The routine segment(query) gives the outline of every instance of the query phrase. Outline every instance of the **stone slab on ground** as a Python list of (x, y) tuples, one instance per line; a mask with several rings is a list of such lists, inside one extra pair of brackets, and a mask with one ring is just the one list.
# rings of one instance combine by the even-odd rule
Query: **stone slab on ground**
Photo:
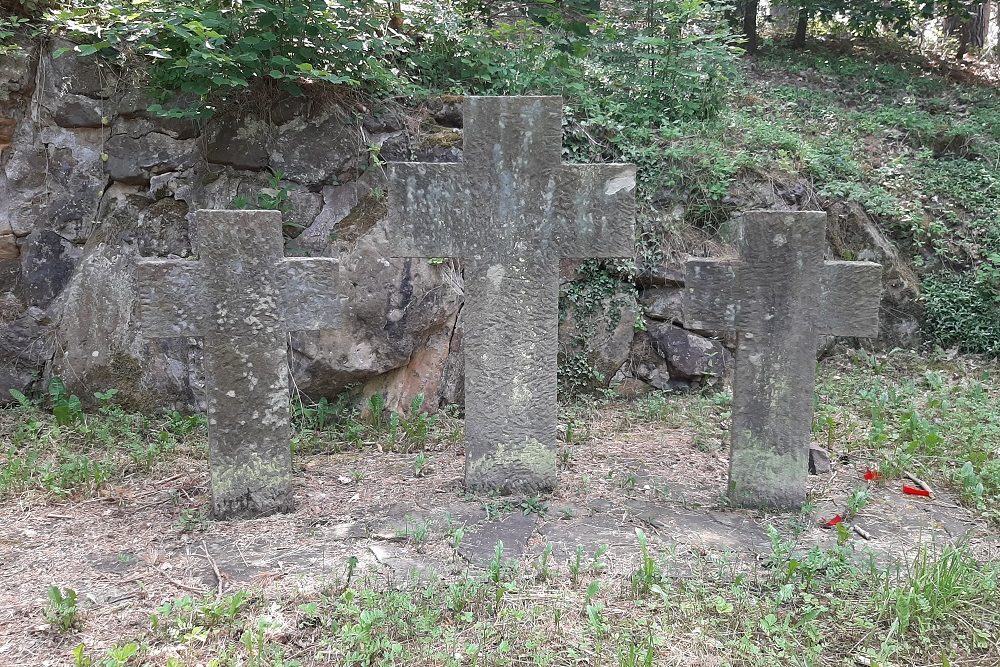
[(538, 522), (538, 516), (515, 511), (500, 520), (484, 522), (466, 531), (459, 549), (459, 554), (471, 564), (480, 567), (485, 567), (495, 556), (497, 542), (503, 542), (503, 554), (505, 559), (520, 559), (526, 551), (528, 542), (535, 530)]

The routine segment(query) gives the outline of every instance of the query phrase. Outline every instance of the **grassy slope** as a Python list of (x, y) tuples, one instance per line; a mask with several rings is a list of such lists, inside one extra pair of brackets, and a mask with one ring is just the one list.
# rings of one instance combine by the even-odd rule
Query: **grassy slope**
[(934, 342), (975, 352), (1000, 353), (1000, 98), (996, 86), (963, 72), (937, 72), (918, 56), (872, 54), (855, 47), (850, 55), (823, 49), (801, 52), (773, 49), (750, 63), (743, 87), (719, 120), (696, 128), (688, 137), (669, 146), (680, 166), (671, 179), (688, 187), (693, 204), (715, 222), (724, 215), (721, 199), (736, 180), (806, 177), (824, 200), (846, 199), (859, 203), (912, 260), (922, 278), (927, 311), (927, 330)]

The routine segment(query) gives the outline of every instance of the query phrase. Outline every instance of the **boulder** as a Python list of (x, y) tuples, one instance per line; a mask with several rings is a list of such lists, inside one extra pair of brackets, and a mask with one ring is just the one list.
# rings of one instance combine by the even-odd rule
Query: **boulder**
[(601, 386), (607, 386), (615, 374), (629, 358), (639, 310), (633, 293), (623, 284), (615, 294), (604, 297), (596, 308), (582, 308), (571, 303), (563, 314), (559, 326), (559, 350), (561, 360), (582, 354), (591, 368), (600, 373), (604, 380)]
[(830, 473), (831, 468), (831, 462), (829, 453), (825, 449), (814, 444), (811, 444), (809, 450), (809, 473), (814, 475)]
[(53, 231), (45, 229), (37, 229), (26, 238), (21, 257), (22, 291), (28, 304), (45, 306), (61, 292), (72, 276), (80, 251), (68, 240)]
[(646, 318), (676, 324), (683, 324), (683, 302), (684, 288), (676, 287), (654, 287), (643, 290), (640, 294), (639, 300)]
[(671, 324), (657, 322), (649, 324), (649, 332), (655, 351), (669, 363), (671, 377), (689, 380), (701, 380), (724, 379), (733, 365), (732, 356), (719, 341), (704, 337)]
[[(685, 380), (671, 377), (669, 365), (656, 351), (654, 339), (650, 335), (648, 331), (640, 331), (635, 334), (632, 342), (629, 361), (625, 368), (627, 376), (638, 380), (656, 389), (663, 391), (681, 392), (690, 390), (690, 383)], [(621, 384), (625, 384), (624, 379)]]
[(46, 361), (51, 354), (51, 337), (52, 321), (42, 308), (30, 307), (24, 313), (10, 321), (0, 325), (0, 403), (12, 401), (11, 389), (26, 393), (32, 384), (40, 377)]
[(144, 119), (123, 120), (117, 124), (105, 147), (106, 159), (105, 167), (110, 178), (116, 182), (128, 184), (148, 184), (152, 176), (169, 172), (181, 171), (192, 166), (196, 158), (196, 139), (178, 139), (159, 131), (153, 122)]
[(214, 118), (207, 126), (204, 135), (204, 158), (211, 163), (225, 165), (244, 170), (259, 170), (269, 166), (270, 156), (269, 147), (272, 128), (259, 118), (238, 116), (234, 114)]
[(36, 127), (33, 123), (22, 122), (16, 128), (11, 150), (3, 165), (3, 176), (0, 180), (0, 218), (10, 226), (3, 230), (22, 237), (37, 229), (50, 229), (74, 243), (82, 243), (93, 229), (101, 196), (108, 183), (101, 158), (104, 130), (69, 130), (53, 126)]
[(43, 56), (40, 74), (40, 107), (43, 121), (47, 115), (56, 125), (66, 128), (100, 128), (109, 122), (114, 110), (110, 99), (116, 87), (117, 78), (110, 67), (97, 58), (84, 58), (67, 55), (55, 57), (57, 50), (71, 48), (71, 44), (62, 40), (53, 40)]
[(684, 258), (679, 256), (674, 256), (652, 266), (645, 267), (636, 277), (636, 283), (643, 288), (658, 287), (683, 287), (685, 279)]
[(5, 53), (0, 59), (0, 102), (4, 102), (6, 107), (13, 98), (23, 98), (28, 96), (33, 92), (36, 79), (37, 49), (34, 43), (24, 38), (15, 38), (21, 48), (15, 48)]
[(883, 267), (883, 285), (879, 340), (884, 346), (916, 347), (921, 341), (920, 324), (925, 312), (920, 297), (920, 280), (909, 261), (900, 254), (893, 242), (888, 239), (860, 205), (852, 202), (834, 202), (829, 206), (827, 229), (827, 236), (834, 258), (839, 259), (879, 262)]
[(368, 141), (361, 133), (356, 121), (350, 118), (347, 111), (338, 107), (329, 106), (315, 113), (298, 115), (276, 129), (270, 148), (269, 161), (272, 168), (283, 173), (286, 178), (302, 183), (333, 184), (355, 181), (364, 169), (368, 160)]
[(179, 232), (173, 224), (179, 211), (174, 205), (161, 204), (151, 212), (149, 203), (136, 194), (137, 190), (120, 189), (113, 193), (105, 210), (105, 220), (84, 246), (78, 266), (67, 286), (52, 304), (55, 323), (55, 353), (47, 369), (47, 376), (61, 376), (70, 391), (92, 403), (94, 393), (112, 388), (119, 389), (118, 399), (128, 407), (144, 410), (156, 408), (203, 409), (203, 388), (197, 342), (189, 339), (145, 340), (138, 326), (137, 297), (135, 266), (141, 249), (159, 248), (186, 252), (186, 232)]

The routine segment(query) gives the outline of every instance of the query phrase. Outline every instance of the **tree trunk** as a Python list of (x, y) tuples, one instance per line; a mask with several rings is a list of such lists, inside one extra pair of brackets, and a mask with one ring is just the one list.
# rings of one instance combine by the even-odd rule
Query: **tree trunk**
[(977, 4), (966, 16), (951, 16), (946, 19), (945, 28), (946, 34), (955, 36), (960, 40), (956, 56), (959, 60), (964, 58), (970, 47), (981, 49), (985, 47), (988, 38), (991, 9), (990, 1)]
[(757, 53), (758, 49), (758, 42), (757, 19), (759, 4), (759, 0), (744, 0), (743, 5), (743, 31), (745, 38), (745, 48), (748, 54), (752, 55)]
[(799, 49), (804, 48), (808, 30), (808, 26), (810, 18), (810, 12), (804, 7), (800, 7), (798, 11), (798, 16), (795, 35), (792, 44), (792, 48)]

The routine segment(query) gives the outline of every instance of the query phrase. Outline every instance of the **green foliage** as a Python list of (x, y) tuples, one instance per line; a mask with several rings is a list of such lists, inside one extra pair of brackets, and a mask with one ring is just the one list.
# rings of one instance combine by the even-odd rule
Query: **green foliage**
[(926, 305), (925, 326), (935, 342), (943, 346), (955, 346), (967, 352), (980, 353), (1000, 356), (1000, 280), (997, 273), (1000, 268), (1000, 255), (993, 255), (990, 260), (972, 272), (959, 274), (940, 272), (925, 276), (923, 283), (923, 298)]
[(67, 426), (82, 419), (83, 415), (81, 400), (76, 395), (69, 395), (63, 382), (59, 377), (52, 377), (49, 383), (48, 394), (50, 407), (57, 424), (61, 426)]
[[(107, 53), (125, 63), (147, 67), (153, 86), (164, 94), (165, 102), (150, 109), (170, 116), (204, 116), (212, 113), (221, 102), (259, 82), (270, 81), (292, 95), (302, 95), (306, 86), (319, 82), (356, 87), (388, 88), (396, 80), (388, 61), (401, 42), (398, 36), (386, 32), (378, 4), (351, 0), (298, 0), (292, 3), (251, 0), (233, 4), (219, 0), (198, 0), (182, 3), (154, 0), (138, 3), (111, 3), (100, 0), (69, 0), (49, 16), (54, 29), (64, 31), (80, 44), (72, 49), (83, 56)], [(178, 100), (172, 106), (165, 99)], [(183, 99), (194, 100), (184, 106)]]
[(378, 392), (371, 394), (363, 408), (356, 407), (351, 394), (346, 392), (331, 403), (326, 397), (313, 404), (308, 404), (301, 400), (294, 400), (292, 406), (293, 417), (298, 433), (292, 440), (295, 451), (303, 452), (331, 448), (358, 447), (375, 442), (383, 451), (394, 451), (408, 453), (425, 449), (432, 438), (444, 435), (436, 431), (443, 418), (440, 414), (430, 414), (423, 408), (424, 394), (415, 395), (404, 413), (386, 409), (386, 396)]
[(52, 628), (62, 633), (66, 633), (77, 627), (79, 621), (76, 591), (70, 588), (62, 589), (55, 585), (50, 585), (47, 590), (48, 604), (44, 612), (45, 619)]
[[(997, 463), (996, 442), (1000, 442), (1000, 421), (995, 408), (998, 395), (995, 372), (978, 369), (973, 365), (927, 364), (908, 354), (896, 353), (887, 357), (855, 356), (850, 367), (837, 366), (824, 372), (818, 385), (817, 424), (827, 420), (837, 424), (838, 440), (848, 443), (848, 447), (865, 447), (873, 455), (883, 476), (892, 477), (909, 471), (954, 484), (966, 504), (994, 521), (1000, 518), (995, 505), (1000, 496), (1000, 467)], [(855, 508), (860, 508), (864, 497), (853, 498)], [(919, 383), (909, 378), (923, 376)]]
[(52, 412), (51, 416), (39, 411), (40, 401), (33, 401), (18, 392), (19, 408), (0, 412), (0, 435), (4, 443), (0, 460), (0, 496), (27, 490), (40, 490), (57, 497), (94, 494), (110, 482), (136, 472), (149, 472), (159, 463), (171, 457), (181, 447), (195, 445), (203, 446), (204, 417), (181, 415), (175, 412), (154, 418), (128, 412), (113, 404), (115, 391), (98, 392), (102, 405), (95, 414), (83, 414), (78, 397), (68, 395), (63, 383), (54, 378), (49, 387), (48, 397)]

